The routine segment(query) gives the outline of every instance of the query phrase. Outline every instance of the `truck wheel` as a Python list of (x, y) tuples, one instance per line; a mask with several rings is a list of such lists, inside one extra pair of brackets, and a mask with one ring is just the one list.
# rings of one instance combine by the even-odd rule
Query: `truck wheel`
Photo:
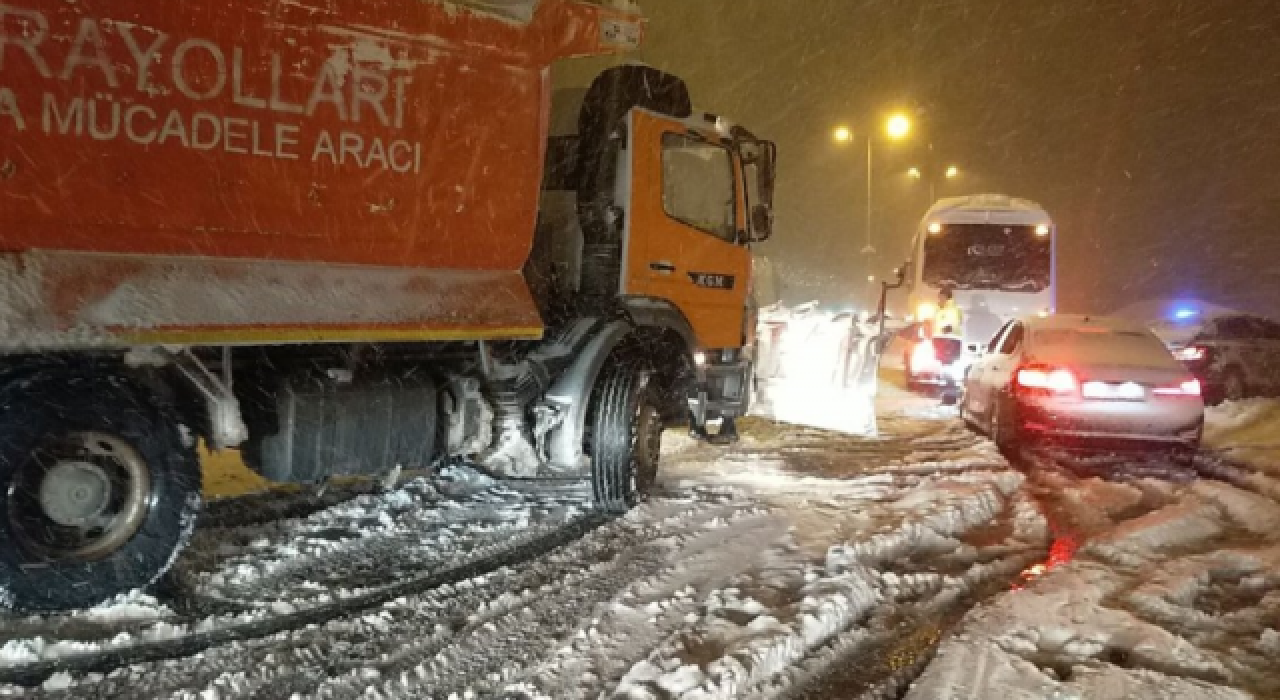
[(63, 372), (27, 378), (0, 388), (0, 471), (0, 605), (23, 610), (56, 610), (91, 606), (114, 595), (151, 584), (167, 570), (193, 530), (200, 503), (200, 470), (193, 446), (186, 444), (173, 412), (157, 403), (149, 393), (122, 379)]
[(664, 427), (660, 411), (644, 375), (637, 368), (624, 364), (607, 367), (598, 381), (593, 398), (591, 444), (593, 498), (598, 508), (611, 513), (623, 513), (652, 490), (656, 480)]

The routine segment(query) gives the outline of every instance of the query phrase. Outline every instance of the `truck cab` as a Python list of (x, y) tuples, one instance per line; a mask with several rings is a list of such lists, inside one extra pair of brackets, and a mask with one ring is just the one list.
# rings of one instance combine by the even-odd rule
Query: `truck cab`
[[(682, 79), (646, 66), (624, 65), (601, 73), (582, 101), (577, 134), (552, 141), (544, 187), (540, 241), (531, 264), (549, 270), (570, 251), (578, 251), (562, 293), (589, 304), (611, 299), (641, 324), (662, 328), (693, 362), (689, 391), (680, 393), (696, 428), (708, 421), (745, 414), (756, 318), (750, 300), (752, 245), (767, 240), (772, 234), (776, 146), (720, 116), (694, 110)], [(553, 216), (557, 193), (572, 189), (576, 216)]]

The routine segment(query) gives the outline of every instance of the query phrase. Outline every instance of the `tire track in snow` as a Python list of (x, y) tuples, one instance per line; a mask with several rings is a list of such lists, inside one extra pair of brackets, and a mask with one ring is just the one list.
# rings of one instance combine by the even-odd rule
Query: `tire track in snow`
[[(105, 679), (89, 678), (85, 685), (49, 697), (137, 695), (203, 698), (244, 696), (289, 698), (297, 693), (319, 697), (357, 697), (371, 688), (386, 687), (388, 693), (415, 696), (458, 680), (488, 678), (488, 668), (523, 656), (494, 653), (521, 637), (533, 622), (546, 623), (563, 614), (562, 624), (630, 582), (642, 571), (667, 565), (661, 543), (710, 521), (732, 515), (734, 507), (685, 501), (643, 507), (655, 513), (656, 522), (638, 522), (632, 517), (612, 521), (550, 552), (529, 552), (517, 568), (505, 568), (474, 578), (390, 601), (359, 616), (347, 615), (322, 624), (291, 629), (271, 636), (216, 646), (197, 657), (160, 661), (118, 671)], [(649, 546), (662, 556), (634, 557), (630, 553)], [(531, 649), (548, 646), (541, 638)]]
[(600, 525), (602, 520), (594, 516), (580, 519), (560, 529), (532, 538), (508, 542), (506, 547), (487, 548), (470, 560), (442, 571), (420, 574), (361, 594), (301, 610), (195, 632), (174, 638), (126, 645), (100, 652), (70, 655), (51, 660), (0, 667), (0, 683), (28, 688), (43, 684), (56, 674), (71, 675), (101, 674), (125, 666), (193, 656), (213, 647), (275, 635), (283, 631), (316, 625), (378, 607), (398, 598), (465, 581), (500, 568), (511, 566), (555, 549), (584, 535)]

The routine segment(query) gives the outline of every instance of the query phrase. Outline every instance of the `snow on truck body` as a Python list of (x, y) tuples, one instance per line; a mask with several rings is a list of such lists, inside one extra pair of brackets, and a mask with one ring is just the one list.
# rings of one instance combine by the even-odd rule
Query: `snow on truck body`
[[(388, 279), (386, 286), (407, 313), (376, 321), (389, 338), (474, 332), (536, 338), (542, 325), (519, 273), (531, 248), (550, 94), (547, 67), (556, 58), (628, 48), (641, 27), (639, 18), (584, 4), (551, 1), (529, 24), (501, 21), (441, 2), (400, 2), (320, 4), (262, 2), (246, 6), (22, 2), (0, 3), (0, 156), (6, 200), (0, 243), (6, 251), (40, 251), (30, 269), (21, 258), (6, 255), (5, 276), (20, 278), (41, 296), (42, 309), (25, 311), (22, 331), (45, 334), (81, 325), (131, 342), (130, 327), (146, 327), (145, 340), (188, 342), (194, 329), (276, 328), (280, 340), (291, 340), (289, 329), (327, 326), (304, 296), (278, 314), (243, 303), (221, 317), (151, 318), (108, 313), (99, 303), (113, 287), (159, 287), (167, 276), (207, 278), (211, 285), (257, 285), (255, 271), (230, 260), (261, 259), (298, 262), (319, 286), (334, 283), (331, 263), (414, 268), (418, 273), (407, 281)], [(134, 258), (131, 271), (112, 264), (85, 294), (83, 255), (69, 263), (47, 251), (226, 258), (215, 264), (196, 259)], [(478, 287), (502, 299), (502, 319), (472, 307)], [(331, 300), (353, 320), (331, 329), (372, 333), (361, 309), (343, 309), (343, 299)], [(634, 25), (630, 35), (605, 33), (606, 23)], [(372, 283), (351, 288), (351, 295), (388, 291)], [(78, 344), (83, 333), (52, 344)]]
[[(0, 445), (0, 482), (18, 495), (0, 503), (0, 598), (23, 608), (79, 605), (155, 580), (189, 536), (200, 485), (192, 435), (216, 449), (239, 446), (249, 467), (276, 481), (315, 481), (337, 474), (376, 474), (449, 456), (471, 458), (500, 476), (592, 479), (600, 506), (622, 510), (652, 482), (657, 456), (651, 439), (671, 416), (692, 413), (696, 423), (745, 413), (751, 244), (770, 235), (774, 147), (721, 118), (694, 112), (684, 82), (643, 65), (604, 70), (584, 97), (574, 136), (552, 139), (550, 64), (559, 59), (633, 50), (643, 37), (644, 21), (631, 2), (438, 0), (186, 2), (3, 0), (0, 12), (0, 408)], [(571, 202), (569, 217), (553, 222), (543, 203)]]

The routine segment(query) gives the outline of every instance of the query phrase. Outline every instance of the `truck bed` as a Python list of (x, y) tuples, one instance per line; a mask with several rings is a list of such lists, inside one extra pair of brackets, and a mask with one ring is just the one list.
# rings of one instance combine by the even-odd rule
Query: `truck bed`
[[(0, 278), (0, 326), (11, 331), (3, 346), (136, 342), (141, 329), (153, 340), (294, 341), (369, 328), (394, 338), (537, 334), (541, 324), (520, 273), (532, 245), (549, 113), (549, 64), (558, 58), (624, 50), (639, 42), (641, 23), (637, 16), (571, 0), (448, 3), (435, 0), (185, 0), (180, 3), (133, 0), (14, 0), (0, 6)], [(175, 287), (196, 298), (221, 296), (186, 310), (174, 303), (125, 303), (174, 292)]]

